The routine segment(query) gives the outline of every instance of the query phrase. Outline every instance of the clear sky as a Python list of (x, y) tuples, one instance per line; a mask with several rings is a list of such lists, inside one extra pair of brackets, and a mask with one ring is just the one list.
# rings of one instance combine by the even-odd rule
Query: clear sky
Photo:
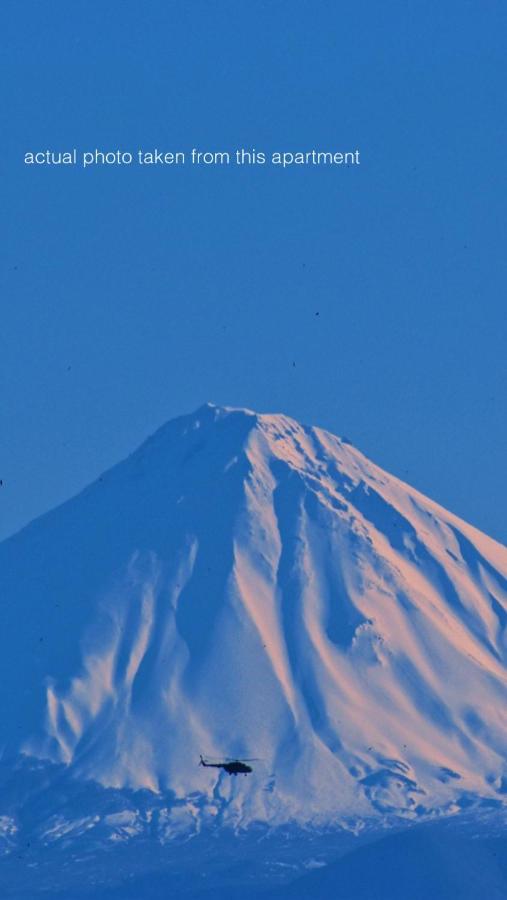
[[(506, 157), (507, 9), (504, 0), (395, 0), (386, 4), (372, 0), (71, 0), (3, 0), (0, 10), (2, 107), (2, 200), (0, 369), (1, 373), (0, 537), (71, 495), (126, 454), (166, 420), (207, 401), (289, 414), (347, 436), (374, 460), (495, 537), (506, 540)], [(240, 146), (266, 150), (361, 150), (361, 166), (341, 169), (82, 169), (23, 166), (25, 151), (83, 149), (232, 150)]]

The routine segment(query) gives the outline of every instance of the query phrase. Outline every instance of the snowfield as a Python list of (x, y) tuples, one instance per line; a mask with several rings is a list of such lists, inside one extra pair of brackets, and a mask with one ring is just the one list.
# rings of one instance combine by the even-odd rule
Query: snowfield
[[(0, 853), (8, 859), (23, 828), (35, 828), (37, 845), (94, 840), (115, 848), (150, 835), (160, 844), (229, 829), (335, 829), (350, 839), (374, 829), (442, 819), (475, 808), (502, 816), (507, 794), (507, 550), (373, 463), (346, 441), (283, 416), (208, 406), (168, 423), (132, 455), (77, 496), (0, 545), (0, 684), (2, 780), (11, 786), (0, 799)], [(235, 777), (198, 766), (200, 754), (216, 757), (257, 757), (252, 775)], [(306, 877), (322, 881), (323, 861), (311, 850)], [(61, 779), (78, 798), (73, 810), (62, 812)], [(100, 801), (83, 811), (85, 785)], [(32, 811), (43, 790), (44, 815)]]

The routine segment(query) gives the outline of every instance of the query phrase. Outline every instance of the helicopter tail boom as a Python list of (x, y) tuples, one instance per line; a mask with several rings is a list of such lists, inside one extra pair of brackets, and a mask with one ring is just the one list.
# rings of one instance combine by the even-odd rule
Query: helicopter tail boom
[(208, 762), (206, 759), (205, 760), (201, 754), (200, 757), (200, 761), (199, 765), (201, 765), (205, 767), (215, 767), (220, 768), (221, 766), (220, 764)]

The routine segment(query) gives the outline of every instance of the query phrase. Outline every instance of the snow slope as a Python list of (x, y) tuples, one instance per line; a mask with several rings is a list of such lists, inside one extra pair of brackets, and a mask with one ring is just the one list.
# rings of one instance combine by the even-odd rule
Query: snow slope
[[(167, 424), (129, 457), (80, 494), (0, 545), (0, 741), (5, 761), (19, 753), (67, 765), (76, 778), (92, 779), (107, 787), (168, 792), (177, 805), (166, 815), (174, 833), (197, 830), (206, 823), (333, 823), (353, 829), (371, 817), (402, 816), (410, 819), (464, 808), (475, 801), (497, 805), (507, 798), (506, 628), (507, 614), (507, 550), (374, 464), (346, 441), (281, 416), (207, 406)], [(251, 776), (232, 778), (217, 770), (198, 767), (199, 755), (260, 757)]]

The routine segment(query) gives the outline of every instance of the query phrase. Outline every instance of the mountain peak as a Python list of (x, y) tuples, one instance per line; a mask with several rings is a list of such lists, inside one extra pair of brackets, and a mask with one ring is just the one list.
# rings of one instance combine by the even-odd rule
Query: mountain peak
[(171, 454), (171, 448), (175, 447), (181, 452), (192, 455), (192, 447), (202, 450), (208, 440), (210, 447), (220, 445), (222, 453), (226, 455), (228, 451), (233, 455), (242, 452), (264, 440), (263, 452), (283, 458), (283, 450), (287, 451), (287, 461), (294, 463), (297, 457), (303, 454), (300, 461), (302, 467), (311, 463), (315, 452), (322, 452), (322, 442), (331, 444), (335, 449), (344, 444), (352, 446), (349, 441), (341, 439), (322, 429), (302, 425), (296, 420), (282, 413), (259, 413), (247, 408), (223, 406), (207, 402), (191, 413), (169, 421), (158, 429), (132, 456), (142, 455), (158, 446)]

